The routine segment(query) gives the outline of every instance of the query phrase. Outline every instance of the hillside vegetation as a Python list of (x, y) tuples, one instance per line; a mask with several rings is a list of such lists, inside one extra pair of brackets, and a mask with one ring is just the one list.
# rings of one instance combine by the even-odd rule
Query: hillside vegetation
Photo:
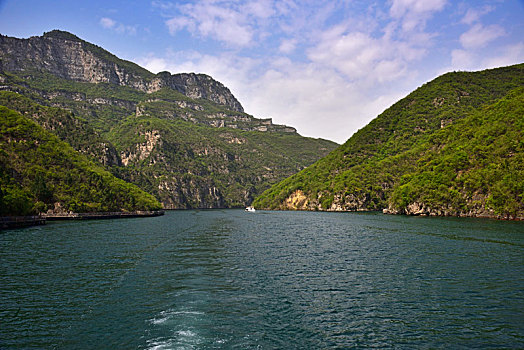
[(113, 130), (109, 137), (121, 152), (124, 165), (114, 169), (120, 177), (137, 184), (159, 198), (167, 208), (220, 207), (242, 207), (251, 202), (255, 195), (264, 191), (271, 184), (304, 168), (307, 163), (311, 164), (322, 154), (327, 154), (332, 148), (332, 143), (321, 140), (305, 138), (295, 133), (266, 133), (228, 128), (216, 128), (180, 120), (173, 121), (149, 116), (131, 116), (123, 123)]
[(0, 105), (19, 112), (122, 180), (133, 183), (156, 197), (168, 209), (241, 207), (250, 204), (255, 196), (279, 181), (301, 170), (327, 154), (338, 145), (330, 141), (301, 137), (293, 127), (274, 124), (271, 119), (258, 119), (244, 112), (242, 106), (225, 86), (206, 75), (190, 73), (172, 74), (165, 72), (154, 74), (131, 62), (122, 60), (97, 46), (86, 42), (68, 32), (52, 31), (41, 36), (24, 39), (12, 38), (0, 35), (0, 84)]
[(149, 210), (161, 209), (161, 205), (155, 198), (133, 185), (116, 178), (100, 166), (89, 160), (83, 155), (77, 152), (69, 145), (28, 118), (13, 110), (0, 105), (0, 215), (23, 215), (36, 214), (50, 210), (54, 212), (95, 212)]
[(416, 170), (402, 177), (399, 185), (394, 190), (389, 202), (389, 211), (412, 214), (461, 215), (478, 216), (494, 214), (498, 216), (511, 218), (524, 217), (524, 87), (513, 91), (495, 103), (479, 110), (455, 124), (436, 133), (414, 151), (420, 155)]
[(472, 73), (464, 72), (448, 73), (422, 86), (389, 108), (350, 138), (347, 142), (313, 165), (269, 189), (253, 202), (258, 208), (313, 210), (386, 210), (387, 212), (432, 215), (446, 215), (520, 217), (524, 216), (522, 164), (522, 88), (524, 84), (524, 64)]

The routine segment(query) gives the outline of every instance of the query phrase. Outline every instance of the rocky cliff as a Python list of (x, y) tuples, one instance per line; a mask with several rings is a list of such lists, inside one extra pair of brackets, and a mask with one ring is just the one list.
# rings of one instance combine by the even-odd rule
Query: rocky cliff
[(235, 111), (243, 112), (243, 107), (225, 86), (206, 75), (190, 73), (186, 74), (171, 74), (167, 72), (162, 72), (156, 75), (131, 62), (120, 59), (101, 48), (97, 46), (82, 40), (71, 33), (55, 30), (38, 37), (32, 37), (28, 39), (20, 39), (0, 35), (0, 71), (18, 72), (28, 69), (45, 71), (57, 77), (80, 82), (97, 83), (106, 83), (129, 87), (144, 92), (154, 92), (166, 87), (176, 90), (193, 99), (207, 99)]
[(54, 31), (39, 37), (20, 39), (0, 36), (0, 91), (0, 104), (17, 111), (67, 142), (78, 151), (91, 157), (119, 178), (135, 184), (155, 196), (167, 209), (240, 207), (250, 204), (254, 197), (274, 183), (306, 167), (333, 149), (337, 145), (331, 141), (301, 137), (293, 127), (274, 124), (271, 118), (260, 119), (243, 112), (243, 108), (227, 88), (207, 75), (190, 73), (174, 74), (163, 72), (155, 75), (133, 63), (119, 59), (108, 52), (69, 33)]

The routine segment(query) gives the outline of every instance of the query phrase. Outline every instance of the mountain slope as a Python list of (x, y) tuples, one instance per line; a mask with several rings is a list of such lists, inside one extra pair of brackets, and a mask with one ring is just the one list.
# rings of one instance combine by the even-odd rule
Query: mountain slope
[(109, 137), (121, 153), (124, 166), (117, 169), (121, 177), (139, 185), (162, 201), (167, 209), (190, 208), (239, 207), (251, 203), (253, 197), (281, 179), (291, 175), (304, 168), (306, 163), (312, 164), (322, 154), (326, 154), (332, 149), (331, 144), (323, 140), (316, 140), (302, 137), (295, 133), (268, 133), (227, 128), (216, 128), (180, 120), (176, 121), (147, 116), (131, 116), (123, 123), (114, 129)]
[(57, 212), (95, 212), (149, 210), (161, 209), (160, 203), (151, 196), (133, 185), (116, 178), (101, 167), (77, 152), (67, 144), (26, 117), (13, 110), (0, 106), (0, 215), (25, 215), (50, 211)]
[[(350, 138), (346, 143), (310, 167), (272, 187), (255, 201), (256, 207), (271, 208), (314, 210), (380, 210), (389, 206), (392, 192), (401, 184), (403, 175), (414, 173), (426, 163), (417, 147), (423, 144), (437, 132), (451, 127), (462, 119), (466, 118), (482, 108), (507, 95), (511, 90), (524, 86), (524, 64), (472, 73), (462, 72), (448, 73), (422, 86), (389, 108)], [(463, 213), (459, 207), (446, 213)], [(515, 119), (522, 118), (517, 112), (510, 116)]]
[(119, 155), (113, 145), (105, 139), (90, 126), (86, 120), (75, 117), (71, 112), (55, 107), (45, 107), (35, 103), (30, 99), (19, 94), (7, 91), (0, 91), (0, 105), (17, 111), (35, 122), (47, 130), (51, 132), (70, 145), (76, 150), (84, 154), (106, 166), (117, 166), (122, 164)]
[(524, 218), (524, 87), (513, 91), (492, 105), (482, 108), (455, 124), (436, 133), (424, 144), (416, 148), (420, 155), (419, 165), (414, 172), (404, 176), (391, 195), (387, 212), (397, 213), (436, 215), (495, 216), (506, 218)]
[[(333, 150), (337, 145), (331, 141), (301, 137), (293, 127), (273, 124), (271, 119), (258, 119), (244, 112), (242, 107), (228, 89), (208, 76), (199, 74), (173, 74), (163, 72), (155, 75), (133, 63), (121, 60), (104, 50), (65, 32), (53, 31), (42, 36), (23, 39), (0, 36), (0, 91), (0, 104), (20, 112), (69, 143), (78, 151), (87, 155), (118, 177), (138, 185), (161, 200), (165, 208), (208, 208), (245, 206), (251, 203), (254, 197), (273, 184), (299, 171)], [(40, 108), (46, 108), (45, 118), (33, 117)], [(25, 100), (18, 97), (13, 93), (24, 96)]]
[(220, 83), (203, 74), (178, 74), (172, 75), (167, 72), (163, 72), (155, 75), (143, 68), (131, 62), (120, 59), (103, 49), (85, 41), (68, 32), (55, 30), (38, 37), (32, 37), (28, 39), (20, 39), (0, 35), (0, 71), (11, 72), (20, 72), (24, 74), (37, 74), (41, 72), (46, 72), (56, 77), (76, 82), (95, 83), (104, 83), (119, 86), (125, 86), (143, 92), (153, 92), (165, 87), (178, 91), (192, 98), (203, 98), (225, 106), (236, 111), (243, 112), (243, 108), (229, 90)]

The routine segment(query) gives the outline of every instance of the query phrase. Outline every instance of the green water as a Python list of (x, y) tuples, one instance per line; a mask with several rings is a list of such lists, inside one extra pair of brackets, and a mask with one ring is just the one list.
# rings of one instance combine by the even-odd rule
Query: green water
[(0, 349), (238, 349), (423, 348), (524, 348), (524, 223), (487, 220), (388, 216), (379, 214), (294, 212), (264, 212), (248, 213), (238, 210), (168, 212), (163, 217), (50, 223), (45, 226), (0, 232)]

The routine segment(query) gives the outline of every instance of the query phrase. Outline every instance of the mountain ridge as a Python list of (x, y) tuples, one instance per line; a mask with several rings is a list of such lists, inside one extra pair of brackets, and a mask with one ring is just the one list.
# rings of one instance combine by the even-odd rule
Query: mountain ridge
[(293, 127), (274, 124), (270, 118), (258, 119), (244, 112), (242, 107), (227, 88), (207, 75), (189, 73), (172, 75), (166, 71), (155, 75), (133, 63), (119, 59), (110, 53), (67, 32), (53, 31), (40, 36), (23, 39), (0, 36), (0, 97), (0, 103), (28, 117), (70, 144), (78, 151), (101, 164), (116, 177), (135, 184), (155, 196), (168, 209), (241, 207), (250, 204), (255, 196), (277, 181), (302, 169), (333, 149), (336, 143), (326, 140), (301, 137)]
[[(404, 207), (400, 207), (391, 202), (391, 196), (395, 189), (403, 184), (403, 176), (415, 172), (425, 160), (420, 153), (416, 153), (417, 147), (432, 135), (442, 129), (451, 128), (454, 124), (505, 97), (513, 90), (524, 86), (524, 64), (510, 66), (476, 72), (455, 72), (447, 73), (425, 84), (394, 104), (353, 135), (348, 141), (310, 167), (272, 187), (255, 200), (254, 205), (261, 208), (278, 209), (344, 211), (369, 210), (382, 210), (392, 206), (392, 212), (432, 215), (440, 213), (451, 215), (490, 215), (494, 217), (523, 217), (522, 198), (518, 202), (520, 206), (516, 213), (490, 213), (486, 205), (489, 197), (493, 193), (482, 193), (484, 207), (473, 210), (473, 207), (417, 210), (406, 210), (408, 205), (419, 208), (425, 206), (422, 202), (403, 203)], [(523, 118), (521, 114), (514, 112), (513, 119)], [(473, 194), (459, 191), (465, 197)], [(445, 192), (443, 188), (437, 191)]]
[(164, 72), (154, 74), (132, 62), (120, 59), (102, 48), (87, 42), (68, 32), (55, 30), (46, 33), (42, 36), (34, 36), (27, 39), (21, 39), (0, 35), (0, 71), (15, 71), (26, 68), (41, 69), (49, 72), (58, 77), (81, 82), (96, 83), (107, 83), (131, 87), (143, 92), (155, 92), (164, 87), (168, 87), (180, 92), (191, 98), (204, 98), (239, 112), (244, 111), (242, 106), (226, 86), (204, 74), (187, 73), (175, 74)]

